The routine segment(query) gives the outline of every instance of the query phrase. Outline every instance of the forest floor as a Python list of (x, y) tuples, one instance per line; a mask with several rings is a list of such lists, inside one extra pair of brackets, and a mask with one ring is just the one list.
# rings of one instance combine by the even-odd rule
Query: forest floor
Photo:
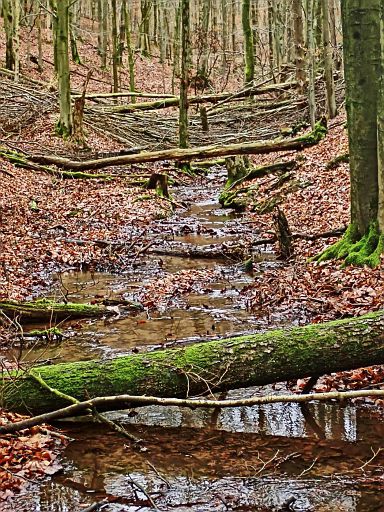
[[(44, 295), (50, 290), (53, 274), (70, 269), (123, 271), (149, 241), (148, 237), (157, 221), (173, 214), (172, 203), (139, 186), (131, 186), (132, 173), (139, 178), (167, 170), (178, 184), (193, 183), (194, 179), (162, 164), (139, 166), (125, 170), (111, 169), (114, 179), (76, 180), (62, 180), (44, 173), (18, 168), (0, 157), (0, 239), (1, 255), (0, 278), (0, 299), (30, 299)], [(358, 315), (384, 307), (384, 284), (383, 265), (375, 269), (342, 266), (339, 262), (331, 261), (320, 265), (308, 263), (308, 257), (317, 254), (337, 238), (313, 240), (295, 239), (293, 257), (261, 272), (257, 258), (253, 264), (254, 280), (234, 300), (254, 311), (270, 326), (278, 325), (282, 318), (288, 323), (301, 324)], [(268, 176), (255, 181), (258, 202), (281, 194), (280, 207), (284, 212), (293, 233), (315, 235), (347, 226), (349, 217), (349, 175), (347, 162), (329, 168), (328, 163), (348, 151), (345, 118), (343, 114), (330, 123), (328, 136), (317, 145), (299, 152), (250, 158), (255, 165), (293, 158), (298, 162), (292, 176), (299, 185), (294, 191), (273, 188), (275, 178)], [(64, 444), (68, 441), (56, 434), (50, 436), (44, 428), (22, 438), (2, 439), (0, 449), (0, 466), (13, 468), (0, 472), (0, 498), (6, 498), (31, 478), (56, 469), (56, 450), (58, 443)], [(1, 143), (20, 150), (41, 150), (45, 152), (84, 156), (84, 152), (71, 143), (63, 141), (54, 134), (56, 110), (35, 117), (11, 136), (4, 131)], [(210, 280), (212, 271), (199, 269), (181, 272), (146, 291), (152, 309), (162, 305), (165, 287), (170, 295), (183, 294), (183, 282)], [(138, 58), (138, 88), (148, 91), (169, 92), (171, 68)], [(243, 221), (253, 227), (258, 238), (271, 238), (273, 231), (273, 213), (259, 215), (249, 210), (244, 213)], [(88, 154), (100, 155), (121, 150), (122, 145), (88, 128)], [(352, 371), (347, 379), (350, 385), (382, 380), (382, 370), (377, 368), (365, 373)], [(90, 91), (96, 91), (106, 86), (110, 78), (108, 72), (96, 72)], [(45, 81), (52, 82), (52, 67), (50, 63), (51, 44), (47, 39), (44, 53), (47, 57)], [(132, 249), (126, 254), (110, 250), (111, 244), (104, 246), (94, 242), (121, 242)], [(74, 87), (80, 89), (86, 72), (76, 69)], [(4, 345), (9, 341), (11, 334), (5, 321), (0, 333)], [(30, 77), (41, 80), (40, 76), (30, 63), (24, 62)], [(331, 390), (337, 380), (344, 382), (342, 374), (322, 386)], [(178, 187), (172, 186), (172, 195), (178, 209)], [(98, 67), (91, 51), (85, 63)], [(239, 85), (236, 78), (228, 89), (235, 90)], [(199, 176), (200, 183), (204, 189), (204, 177)], [(10, 418), (3, 413), (1, 422)], [(154, 78), (150, 83), (146, 78), (149, 74)], [(14, 472), (21, 473), (15, 480)]]

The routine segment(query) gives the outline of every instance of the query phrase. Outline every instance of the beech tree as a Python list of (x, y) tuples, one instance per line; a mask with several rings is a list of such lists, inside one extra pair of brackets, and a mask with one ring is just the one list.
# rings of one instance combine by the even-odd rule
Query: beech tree
[(54, 25), (56, 32), (55, 37), (57, 52), (57, 73), (59, 89), (60, 117), (57, 126), (57, 131), (64, 136), (70, 136), (72, 133), (72, 114), (70, 92), (70, 78), (69, 57), (68, 53), (69, 47), (69, 0), (58, 0), (51, 3), (55, 8), (56, 23)]
[(383, 236), (384, 225), (384, 86), (382, 77), (384, 61), (384, 3), (380, 0), (342, 0), (342, 11), (345, 79), (346, 83), (346, 101), (350, 154), (351, 200), (351, 220), (349, 228), (341, 240), (323, 252), (317, 259), (321, 261), (332, 258), (345, 259), (346, 264), (377, 266), (380, 262), (380, 257), (384, 250)]

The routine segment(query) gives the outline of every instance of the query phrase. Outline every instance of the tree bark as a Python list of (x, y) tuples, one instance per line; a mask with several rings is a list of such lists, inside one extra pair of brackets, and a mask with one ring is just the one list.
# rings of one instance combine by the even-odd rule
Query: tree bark
[(71, 135), (73, 130), (70, 91), (70, 73), (68, 49), (69, 47), (69, 0), (58, 0), (56, 6), (56, 11), (57, 21), (56, 25), (57, 32), (55, 36), (57, 44), (57, 69), (59, 89), (60, 118), (57, 127), (58, 133), (66, 137)]
[(308, 72), (308, 97), (310, 116), (311, 127), (313, 128), (316, 122), (316, 98), (315, 83), (316, 79), (315, 74), (315, 65), (316, 63), (315, 54), (314, 23), (314, 8), (315, 4), (314, 0), (307, 0), (307, 40), (308, 54), (307, 58)]
[(28, 374), (4, 375), (1, 385), (2, 406), (15, 411), (27, 411), (34, 414), (47, 412), (68, 405), (68, 400), (48, 390), (47, 385), (80, 401), (94, 397), (126, 394), (138, 396), (143, 395), (183, 398), (244, 387), (264, 385), (275, 382), (301, 378), (384, 363), (384, 312), (380, 311), (353, 319), (347, 319), (320, 324), (242, 336), (196, 344), (184, 347), (121, 357), (113, 360), (76, 362), (41, 367), (35, 370), (38, 379)]
[(334, 70), (332, 51), (330, 35), (330, 31), (329, 8), (330, 10), (329, 0), (322, 0), (323, 26), (323, 52), (327, 98), (327, 109), (329, 118), (332, 119), (337, 116), (337, 110), (335, 94), (335, 86), (333, 74)]
[(181, 14), (181, 67), (180, 88), (179, 111), (179, 148), (187, 148), (189, 144), (189, 131), (188, 110), (189, 106), (188, 95), (189, 78), (190, 52), (190, 5), (189, 0), (181, 0)]
[(342, 5), (342, 11), (346, 92), (346, 100), (350, 154), (351, 190), (351, 223), (355, 225), (358, 235), (362, 236), (368, 231), (370, 223), (377, 219), (378, 207), (377, 109), (378, 103), (378, 89), (381, 71), (380, 24), (381, 0), (343, 0)]
[(254, 76), (254, 65), (255, 67), (254, 58), (253, 35), (251, 26), (250, 17), (250, 9), (251, 7), (250, 0), (243, 0), (242, 5), (242, 24), (244, 40), (244, 80), (246, 85), (252, 83)]
[(303, 91), (306, 83), (305, 62), (304, 38), (303, 15), (302, 0), (293, 0), (292, 8), (293, 12), (294, 33), (295, 55), (296, 75), (296, 79), (298, 84), (299, 92)]

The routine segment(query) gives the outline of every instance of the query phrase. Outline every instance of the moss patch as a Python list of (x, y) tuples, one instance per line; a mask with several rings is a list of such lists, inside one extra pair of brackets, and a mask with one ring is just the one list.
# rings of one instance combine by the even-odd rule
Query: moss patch
[(299, 138), (305, 145), (312, 145), (316, 144), (322, 140), (327, 134), (327, 127), (326, 120), (322, 119), (316, 123), (315, 126), (314, 130), (306, 134)]
[(20, 316), (24, 318), (36, 320), (49, 320), (73, 318), (96, 317), (100, 317), (106, 314), (112, 314), (105, 306), (80, 303), (57, 303), (48, 299), (41, 299), (41, 300), (21, 302), (9, 300), (0, 302), (0, 309), (12, 316)]
[(366, 234), (361, 238), (354, 223), (350, 225), (342, 238), (337, 242), (323, 251), (323, 252), (310, 260), (313, 261), (321, 262), (333, 259), (339, 260), (344, 259), (344, 265), (366, 266), (365, 265), (373, 268), (378, 266), (381, 261), (381, 254), (384, 253), (384, 235), (380, 234), (378, 227), (377, 222), (372, 222)]

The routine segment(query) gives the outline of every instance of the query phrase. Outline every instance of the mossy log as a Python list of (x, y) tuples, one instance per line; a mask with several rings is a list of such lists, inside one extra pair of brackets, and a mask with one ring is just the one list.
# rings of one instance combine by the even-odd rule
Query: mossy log
[(266, 176), (275, 172), (291, 171), (297, 163), (293, 160), (285, 162), (277, 162), (269, 165), (251, 168), (249, 171), (239, 178), (234, 180), (228, 172), (228, 179), (219, 197), (220, 204), (225, 208), (233, 208), (239, 211), (245, 210), (248, 202), (247, 199), (244, 195), (257, 189), (257, 186), (253, 185), (246, 187), (237, 188), (246, 181), (248, 181)]
[(10, 300), (0, 301), (0, 308), (7, 316), (14, 317), (20, 317), (22, 322), (31, 321), (58, 321), (73, 318), (94, 318), (116, 314), (116, 311), (103, 305), (98, 305), (79, 303), (59, 303), (46, 299), (22, 302)]
[(107, 180), (114, 179), (115, 176), (104, 174), (94, 174), (81, 171), (74, 171), (54, 169), (48, 166), (40, 165), (36, 163), (33, 163), (24, 155), (15, 151), (2, 147), (0, 147), (0, 157), (4, 158), (17, 167), (24, 168), (30, 170), (46, 173), (61, 179), (103, 179)]
[(223, 156), (255, 154), (266, 154), (275, 152), (279, 152), (301, 150), (309, 146), (316, 144), (325, 137), (327, 130), (323, 122), (318, 122), (314, 130), (306, 134), (294, 138), (281, 140), (279, 139), (271, 141), (251, 143), (242, 143), (225, 146), (220, 146), (214, 145), (183, 149), (179, 148), (170, 149), (151, 152), (143, 152), (131, 155), (125, 155), (107, 158), (84, 161), (75, 161), (60, 157), (41, 155), (31, 155), (27, 158), (32, 162), (47, 165), (55, 165), (62, 169), (69, 169), (77, 171), (84, 171), (95, 170), (111, 166), (118, 166), (166, 160), (170, 161), (189, 162), (193, 160), (214, 158)]
[[(81, 401), (94, 397), (126, 394), (138, 396), (143, 395), (183, 398), (244, 387), (263, 385), (275, 382), (301, 378), (384, 363), (384, 310), (360, 317), (267, 332), (193, 344), (178, 348), (150, 352), (121, 357), (111, 360), (74, 362), (40, 367), (31, 373), (4, 375), (1, 386), (2, 406), (15, 411), (28, 411), (35, 414), (47, 412), (68, 405), (67, 399), (49, 391), (45, 385)], [(128, 403), (119, 405), (127, 407), (133, 404)], [(38, 373), (38, 378), (33, 376), (33, 372)]]

